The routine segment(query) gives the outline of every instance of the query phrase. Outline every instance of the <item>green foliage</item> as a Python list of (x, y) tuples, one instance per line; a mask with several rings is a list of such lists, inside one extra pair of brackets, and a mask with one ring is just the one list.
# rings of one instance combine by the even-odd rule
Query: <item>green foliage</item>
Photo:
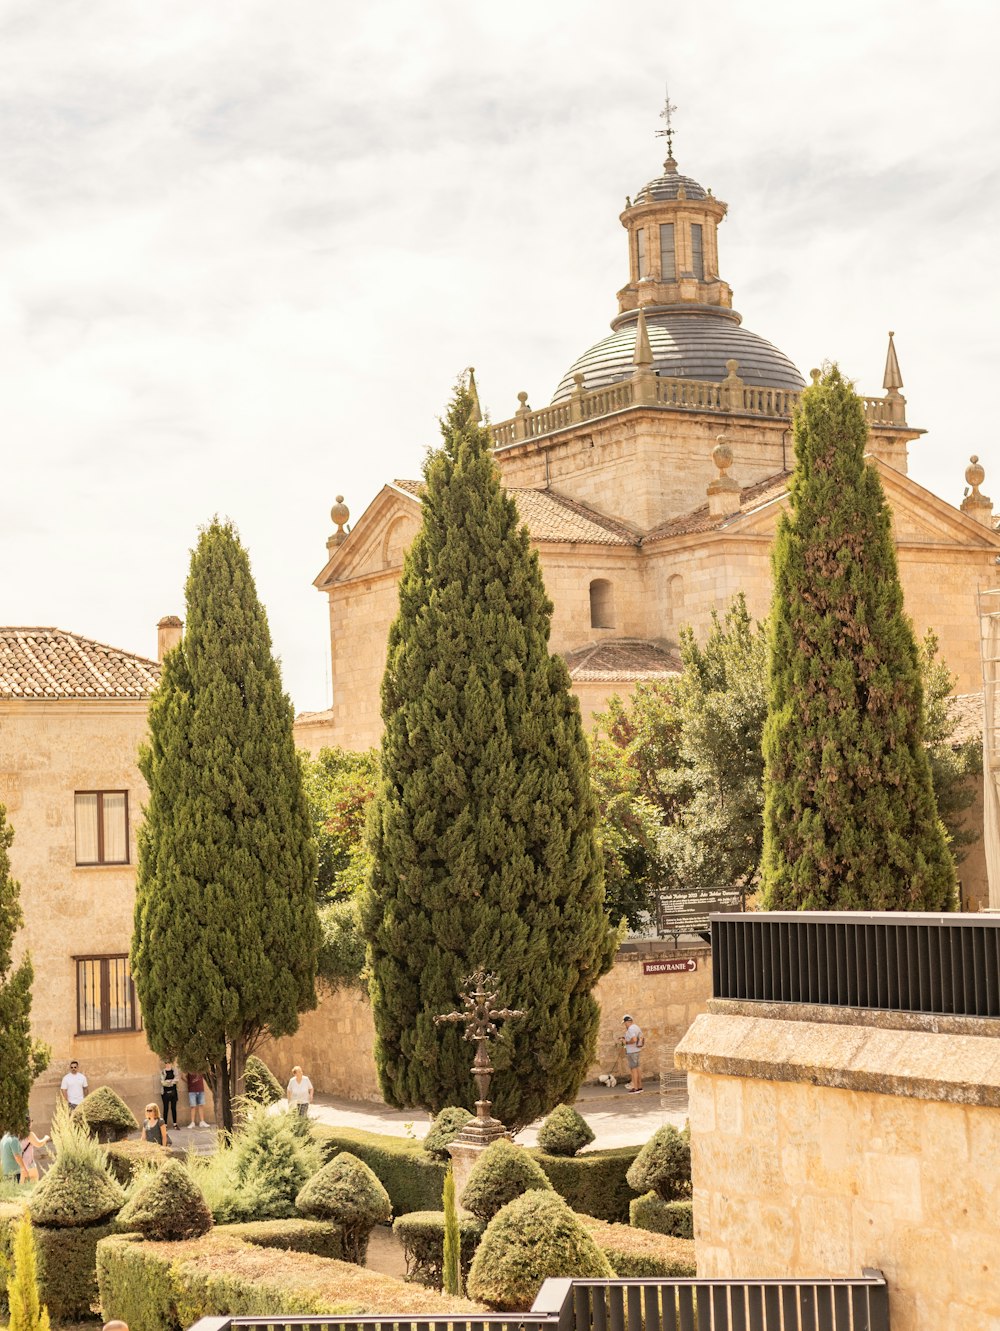
[(672, 1124), (667, 1124), (656, 1131), (639, 1153), (626, 1175), (629, 1186), (638, 1194), (653, 1190), (665, 1202), (691, 1195), (691, 1177), (690, 1131), (687, 1127), (680, 1133)]
[(321, 940), (317, 970), (317, 978), (330, 990), (354, 987), (365, 990), (364, 972), (366, 953), (365, 941), (362, 933), (358, 899), (331, 902), (319, 909)]
[(16, 1228), (13, 1247), (13, 1270), (6, 1284), (9, 1315), (9, 1331), (49, 1331), (49, 1312), (40, 1300), (36, 1266), (36, 1257), (32, 1223), (26, 1210)]
[[(443, 1210), (410, 1213), (397, 1217), (393, 1223), (393, 1232), (400, 1239), (407, 1265), (407, 1278), (417, 1280), (431, 1288), (454, 1292), (445, 1288), (444, 1271), (444, 1246), (446, 1234), (446, 1216)], [(485, 1229), (485, 1223), (466, 1211), (456, 1210), (459, 1260), (458, 1273), (460, 1283), (466, 1279), (477, 1246)]]
[(502, 1139), (493, 1143), (483, 1152), (472, 1169), (461, 1197), (463, 1207), (488, 1223), (504, 1205), (528, 1190), (552, 1191), (552, 1186), (544, 1172), (524, 1147), (517, 1145), (509, 1140)]
[(213, 1219), (203, 1195), (185, 1166), (176, 1160), (168, 1160), (162, 1167), (147, 1177), (119, 1213), (119, 1225), (122, 1230), (139, 1233), (150, 1239), (177, 1240), (197, 1237), (212, 1228)]
[(104, 1150), (108, 1166), (115, 1179), (124, 1187), (128, 1187), (137, 1176), (150, 1170), (160, 1168), (169, 1156), (161, 1145), (140, 1140), (125, 1140), (106, 1144)]
[(795, 424), (796, 467), (790, 487), (790, 514), (780, 516), (773, 557), (775, 587), (772, 617), (769, 714), (764, 734), (765, 804), (763, 899), (767, 909), (948, 910), (956, 905), (956, 871), (937, 809), (923, 733), (923, 695), (916, 642), (904, 610), (889, 513), (877, 470), (863, 460), (868, 433), (860, 400), (835, 367), (804, 393)]
[[(118, 1211), (125, 1201), (124, 1192), (110, 1172), (104, 1150), (82, 1123), (72, 1118), (65, 1104), (59, 1104), (53, 1120), (51, 1133), (56, 1152), (55, 1162), (38, 1184), (29, 1199), (29, 1209), (35, 1225), (57, 1228), (85, 1227), (98, 1224)], [(50, 1306), (54, 1318), (59, 1319), (54, 1308)]]
[(664, 1201), (654, 1190), (632, 1200), (629, 1211), (629, 1223), (636, 1228), (681, 1238), (693, 1239), (693, 1208), (690, 1200)]
[(303, 757), (304, 783), (318, 855), (316, 886), (317, 901), (322, 905), (352, 898), (362, 886), (370, 867), (370, 856), (365, 840), (365, 823), (378, 781), (378, 752), (373, 749), (358, 753), (334, 747), (322, 749), (315, 759)]
[(250, 1055), (246, 1061), (244, 1069), (244, 1094), (248, 1100), (261, 1105), (270, 1105), (278, 1102), (285, 1098), (285, 1090), (266, 1064), (255, 1055)]
[(313, 1131), (321, 1147), (324, 1160), (328, 1161), (341, 1151), (348, 1151), (369, 1166), (389, 1194), (394, 1214), (399, 1215), (417, 1211), (440, 1210), (446, 1169), (444, 1164), (428, 1155), (420, 1141), (369, 1132), (362, 1129), (336, 1128), (314, 1123)]
[(375, 1224), (385, 1222), (391, 1218), (392, 1208), (389, 1195), (371, 1169), (355, 1156), (346, 1151), (336, 1156), (306, 1183), (296, 1198), (296, 1207), (305, 1215), (334, 1222), (340, 1227), (345, 1259), (363, 1266), (370, 1233)]
[(627, 1220), (630, 1201), (634, 1194), (627, 1181), (627, 1172), (638, 1154), (639, 1147), (631, 1146), (591, 1151), (576, 1157), (548, 1155), (536, 1149), (531, 1152), (555, 1189), (568, 1203), (575, 1212), (614, 1222)]
[(293, 1034), (301, 1011), (315, 1006), (315, 974), (320, 935), (314, 895), (315, 856), (301, 770), (292, 735), (293, 712), (272, 653), (265, 613), (258, 599), (246, 553), (232, 526), (214, 521), (201, 532), (186, 587), (186, 629), (182, 643), (168, 654), (149, 708), (149, 740), (138, 761), (151, 793), (140, 832), (132, 963), (149, 1043), (161, 1056), (174, 1055), (188, 1069), (209, 1069), (220, 1120), (231, 1131), (234, 1100), (242, 1094), (245, 1058), (264, 1037)]
[(96, 1275), (103, 1321), (121, 1320), (133, 1331), (182, 1331), (176, 1312), (174, 1285), (171, 1279), (171, 1250), (141, 1240), (137, 1235), (104, 1236), (96, 1251)]
[(252, 1106), (231, 1147), (219, 1149), (209, 1157), (189, 1156), (188, 1165), (216, 1221), (221, 1224), (250, 1220), (295, 1217), (295, 1198), (309, 1177), (320, 1167), (321, 1152), (311, 1133), (309, 1122), (294, 1111), (272, 1113), (262, 1106)]
[(434, 1016), (455, 1006), (464, 978), (481, 966), (498, 974), (502, 1002), (526, 1011), (525, 1019), (507, 1024), (492, 1048), (494, 1113), (514, 1129), (575, 1096), (593, 1056), (600, 1010), (591, 990), (610, 967), (617, 939), (603, 910), (603, 885), (587, 747), (564, 661), (548, 652), (551, 604), (545, 594), (539, 565), (512, 499), (501, 488), (488, 432), (475, 423), (471, 396), (459, 388), (443, 424), (444, 446), (427, 459), (421, 509), (424, 523), (407, 553), (399, 589), (399, 613), (390, 631), (382, 690), (383, 737), (379, 788), (369, 825), (374, 867), (361, 900), (377, 1038), (376, 1058), (383, 1095), (395, 1106), (421, 1105), (432, 1110), (474, 1098), (468, 1044), (455, 1026), (434, 1026)]
[(430, 1129), (422, 1142), (423, 1149), (436, 1159), (447, 1162), (451, 1159), (447, 1147), (473, 1117), (469, 1110), (460, 1107), (446, 1106), (437, 1113)]
[(555, 1156), (572, 1157), (596, 1138), (587, 1121), (570, 1105), (563, 1104), (556, 1107), (543, 1122), (538, 1133), (538, 1146), (542, 1152)]
[(254, 1246), (309, 1253), (319, 1256), (338, 1260), (343, 1257), (343, 1246), (340, 1228), (335, 1224), (321, 1221), (296, 1218), (231, 1224), (217, 1227), (219, 1237), (232, 1237)]
[(21, 1135), (28, 1123), (28, 1101), (32, 1084), (48, 1065), (50, 1054), (49, 1047), (31, 1037), (30, 1020), (33, 969), (30, 957), (26, 955), (15, 968), (12, 963), (14, 938), (24, 921), (19, 899), (19, 885), (10, 873), (9, 850), (14, 835), (12, 827), (8, 824), (6, 807), (0, 803), (0, 1135), (8, 1130)]
[(588, 1231), (563, 1200), (551, 1192), (530, 1191), (509, 1202), (490, 1221), (475, 1255), (468, 1278), (469, 1295), (502, 1310), (524, 1311), (530, 1308), (544, 1280), (551, 1277), (610, 1278), (615, 1272)]
[(442, 1280), (442, 1287), (445, 1293), (455, 1295), (462, 1294), (461, 1251), (461, 1231), (456, 1198), (453, 1168), (449, 1167), (446, 1175), (443, 1193), (443, 1214), (444, 1218)]
[(134, 1115), (122, 1098), (111, 1087), (101, 1086), (87, 1094), (81, 1103), (72, 1112), (74, 1119), (101, 1141), (115, 1141), (138, 1129), (139, 1125)]
[(939, 640), (930, 629), (917, 646), (923, 685), (924, 709), (924, 739), (927, 750), (938, 811), (947, 832), (952, 853), (957, 863), (962, 863), (970, 846), (979, 839), (979, 832), (965, 826), (964, 815), (976, 800), (983, 769), (982, 735), (959, 743), (954, 740), (958, 718), (950, 702), (957, 680), (944, 661), (938, 658)]
[(582, 1223), (608, 1260), (616, 1276), (623, 1278), (666, 1277), (692, 1277), (696, 1276), (695, 1245), (691, 1239), (674, 1236), (657, 1235), (620, 1224), (611, 1224), (589, 1217), (581, 1217)]
[(39, 1266), (39, 1278), (42, 1297), (48, 1308), (51, 1319), (56, 1325), (89, 1317), (97, 1297), (96, 1270), (96, 1251), (99, 1241), (115, 1232), (116, 1225), (114, 1220), (107, 1223), (74, 1228), (51, 1228), (35, 1224), (34, 1233)]

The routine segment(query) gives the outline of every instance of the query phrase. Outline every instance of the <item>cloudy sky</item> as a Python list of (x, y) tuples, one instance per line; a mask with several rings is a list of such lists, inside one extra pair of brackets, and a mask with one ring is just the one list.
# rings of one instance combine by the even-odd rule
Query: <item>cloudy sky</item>
[(720, 266), (747, 326), (779, 345), (803, 369), (836, 358), (864, 391), (881, 391), (887, 329), (894, 328), (911, 420), (929, 431), (911, 450), (913, 478), (958, 503), (969, 453), (981, 455), (1000, 512), (1000, 436), (997, 425), (1000, 84), (995, 71), (1000, 15), (994, 0), (841, 0), (835, 7), (793, 0), (631, 3), (422, 0), (44, 0), (0, 0), (0, 400), (3, 437), (0, 536), (3, 623), (55, 625), (152, 655), (158, 617), (183, 610), (183, 581), (198, 526), (216, 513), (233, 518), (247, 543), (289, 689), (300, 710), (330, 703), (325, 604), (310, 582), (322, 566), (335, 493), (359, 516), (386, 478), (415, 475), (457, 374), (472, 363), (492, 418), (511, 416), (519, 389), (543, 406), (567, 366), (606, 331), (627, 266), (618, 218), (624, 199), (660, 170), (659, 112), (669, 78), (679, 164), (731, 205), (720, 239)]

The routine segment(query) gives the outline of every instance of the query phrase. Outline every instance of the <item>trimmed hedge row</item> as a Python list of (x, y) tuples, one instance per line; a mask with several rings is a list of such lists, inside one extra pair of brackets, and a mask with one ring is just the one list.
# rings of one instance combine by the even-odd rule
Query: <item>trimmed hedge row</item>
[(549, 1155), (533, 1147), (531, 1152), (549, 1179), (553, 1187), (568, 1203), (575, 1212), (610, 1222), (626, 1222), (629, 1217), (629, 1206), (635, 1194), (626, 1181), (626, 1174), (641, 1149), (638, 1145), (590, 1151), (572, 1157)]
[(136, 1140), (128, 1139), (106, 1144), (105, 1150), (111, 1172), (124, 1188), (129, 1185), (140, 1168), (150, 1164), (159, 1165), (171, 1158), (184, 1159), (184, 1151), (166, 1147), (140, 1139)]
[[(441, 1289), (443, 1279), (444, 1211), (424, 1211), (402, 1215), (393, 1222), (393, 1231), (401, 1241), (407, 1266), (407, 1278), (417, 1280), (432, 1288)], [(460, 1266), (464, 1283), (477, 1246), (485, 1228), (484, 1222), (466, 1211), (459, 1210)]]
[[(60, 1229), (36, 1225), (32, 1226), (37, 1256), (37, 1276), (42, 1303), (48, 1306), (52, 1322), (73, 1321), (88, 1317), (97, 1298), (95, 1267), (97, 1243), (115, 1232), (115, 1221), (104, 1224)], [(0, 1271), (4, 1276), (0, 1289), (0, 1310), (7, 1310), (6, 1278), (9, 1270), (15, 1229), (24, 1210), (23, 1203), (0, 1204)]]
[(259, 1247), (301, 1252), (338, 1260), (342, 1259), (342, 1240), (339, 1226), (329, 1222), (313, 1220), (285, 1219), (238, 1223), (215, 1227), (215, 1234), (221, 1237), (231, 1237)]
[(395, 1215), (441, 1209), (446, 1165), (425, 1152), (420, 1141), (370, 1132), (362, 1129), (338, 1128), (314, 1123), (313, 1130), (322, 1150), (325, 1164), (342, 1151), (349, 1152), (368, 1165), (388, 1192)]
[(651, 1191), (631, 1201), (629, 1212), (630, 1224), (638, 1229), (693, 1240), (693, 1209), (691, 1200), (678, 1200), (666, 1202), (655, 1192)]
[(610, 1263), (619, 1278), (657, 1277), (692, 1277), (696, 1275), (695, 1250), (693, 1240), (638, 1230), (626, 1225), (607, 1223), (588, 1216), (580, 1216), (582, 1222)]
[(149, 1242), (125, 1234), (106, 1239), (98, 1248), (97, 1267), (104, 1321), (115, 1319), (126, 1321), (131, 1331), (179, 1331), (203, 1316), (254, 1315), (277, 1317), (283, 1314), (454, 1313), (467, 1317), (483, 1311), (483, 1307), (463, 1299), (453, 1298), (354, 1265), (301, 1252), (265, 1250), (229, 1236), (221, 1228), (199, 1239), (176, 1243)]

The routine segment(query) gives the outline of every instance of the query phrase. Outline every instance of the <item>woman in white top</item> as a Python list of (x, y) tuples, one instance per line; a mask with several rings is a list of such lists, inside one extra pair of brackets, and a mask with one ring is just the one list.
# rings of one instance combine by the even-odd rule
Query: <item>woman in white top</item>
[(310, 1079), (304, 1075), (301, 1066), (296, 1065), (292, 1070), (292, 1075), (287, 1088), (288, 1105), (297, 1107), (299, 1115), (304, 1117), (308, 1116), (308, 1109), (313, 1099), (314, 1089)]

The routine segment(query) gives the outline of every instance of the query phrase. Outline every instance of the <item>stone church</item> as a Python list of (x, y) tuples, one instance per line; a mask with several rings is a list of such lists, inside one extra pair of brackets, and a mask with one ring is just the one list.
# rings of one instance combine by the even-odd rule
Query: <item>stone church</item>
[[(720, 264), (719, 229), (729, 209), (693, 178), (680, 173), (671, 148), (662, 172), (629, 198), (619, 220), (626, 234), (625, 275), (609, 333), (572, 361), (548, 405), (534, 410), (523, 392), (512, 418), (490, 426), (502, 482), (514, 497), (538, 554), (554, 609), (551, 648), (565, 656), (587, 725), (613, 694), (627, 693), (635, 681), (667, 677), (678, 668), (678, 633), (688, 623), (699, 633), (742, 590), (755, 617), (767, 615), (771, 593), (770, 549), (793, 463), (792, 420), (805, 379), (782, 351), (744, 325)], [(908, 450), (924, 432), (907, 422), (900, 370), (891, 332), (881, 395), (864, 398), (872, 464), (878, 467), (892, 513), (906, 604), (919, 636), (934, 628), (961, 695), (981, 690), (977, 589), (995, 584), (1000, 540), (975, 458), (966, 475), (972, 490), (958, 509), (908, 478)], [(340, 496), (331, 513), (337, 526), (315, 585), (329, 600), (333, 709), (299, 718), (299, 743), (313, 751), (331, 742), (356, 750), (376, 743), (380, 733), (379, 688), (404, 552), (420, 524), (421, 483), (403, 479), (388, 482), (352, 527)]]

